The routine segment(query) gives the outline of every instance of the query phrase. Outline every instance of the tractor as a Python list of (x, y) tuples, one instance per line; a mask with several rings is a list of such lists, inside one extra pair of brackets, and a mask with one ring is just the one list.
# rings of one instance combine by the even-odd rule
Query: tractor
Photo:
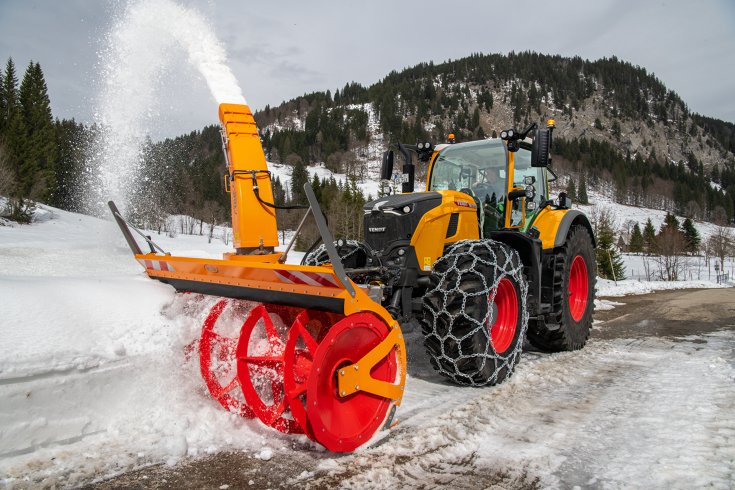
[[(234, 253), (225, 253), (222, 260), (173, 257), (124, 219), (112, 201), (109, 206), (133, 253), (151, 278), (172, 285), (178, 292), (219, 297), (203, 324), (197, 346), (202, 377), (211, 395), (227, 410), (247, 418), (256, 418), (283, 433), (302, 433), (333, 452), (349, 452), (369, 442), (381, 428), (390, 427), (403, 396), (406, 376), (406, 349), (402, 326), (413, 320), (420, 323), (432, 367), (453, 382), (473, 386), (496, 385), (510, 377), (519, 361), (524, 340), (545, 351), (575, 350), (584, 347), (591, 327), (596, 281), (595, 242), (591, 224), (564, 193), (551, 200), (548, 183), (557, 177), (548, 169), (554, 124), (502, 131), (501, 138), (435, 145), (430, 142), (395, 146), (405, 160), (398, 179), (403, 192), (382, 197), (364, 205), (364, 243), (332, 237), (310, 184), (303, 185), (310, 206), (284, 252), (275, 252), (278, 241), (271, 178), (252, 114), (246, 105), (220, 104), (223, 148), (228, 170), (224, 183), (231, 195)], [(323, 244), (315, 243), (298, 266), (287, 262), (289, 253), (310, 214), (316, 222)], [(429, 164), (426, 192), (414, 192), (414, 156)], [(391, 180), (396, 154), (391, 148), (383, 154), (381, 181)], [(148, 254), (139, 249), (133, 230), (150, 246)], [(237, 329), (223, 329), (224, 317), (236, 320)]]

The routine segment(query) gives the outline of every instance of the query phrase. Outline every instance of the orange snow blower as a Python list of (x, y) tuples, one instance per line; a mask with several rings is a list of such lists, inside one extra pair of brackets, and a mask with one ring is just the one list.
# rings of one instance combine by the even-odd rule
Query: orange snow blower
[[(369, 287), (360, 287), (348, 278), (312, 189), (307, 183), (304, 187), (310, 204), (299, 230), (310, 213), (316, 219), (330, 262), (320, 266), (286, 265), (286, 258), (299, 233), (295, 234), (284, 253), (273, 252), (278, 240), (270, 176), (254, 120), (248, 106), (222, 103), (219, 108), (223, 145), (228, 167), (227, 186), (231, 196), (234, 253), (226, 253), (223, 260), (176, 257), (167, 254), (136, 229), (128, 224), (111, 201), (109, 206), (135, 256), (151, 278), (171, 285), (178, 291), (222, 297), (212, 308), (203, 326), (198, 348), (202, 375), (211, 394), (225, 409), (247, 418), (257, 417), (265, 424), (285, 433), (302, 433), (334, 452), (351, 451), (368, 441), (382, 427), (390, 425), (396, 406), (400, 405), (406, 376), (406, 354), (403, 336), (398, 323), (380, 303), (368, 296)], [(217, 321), (226, 309), (237, 310), (244, 301), (257, 302), (234, 337), (223, 334), (216, 329)], [(140, 234), (150, 246), (152, 253), (142, 253), (131, 232), (131, 228)], [(256, 327), (265, 331), (265, 339), (254, 334)]]
[[(394, 175), (394, 150), (384, 152), (380, 180), (402, 184), (402, 193), (388, 194), (363, 205), (364, 243), (341, 240), (334, 244), (310, 184), (304, 186), (310, 207), (283, 254), (273, 252), (278, 242), (270, 176), (253, 118), (246, 105), (220, 105), (223, 145), (228, 165), (226, 180), (231, 196), (235, 253), (227, 253), (223, 260), (170, 257), (147, 238), (152, 253), (141, 253), (129, 227), (111, 202), (111, 209), (136, 256), (151, 278), (173, 285), (177, 290), (221, 297), (204, 323), (199, 346), (201, 372), (212, 395), (225, 408), (244, 417), (256, 417), (282, 432), (303, 432), (332, 451), (349, 451), (368, 441), (380, 427), (390, 426), (396, 406), (401, 403), (406, 373), (405, 344), (398, 322), (418, 321), (432, 368), (455, 383), (476, 386), (495, 386), (509, 378), (518, 364), (525, 339), (538, 348), (549, 351), (583, 349), (590, 333), (594, 308), (596, 271), (594, 233), (588, 217), (574, 208), (564, 192), (552, 200), (548, 183), (557, 177), (549, 169), (554, 120), (541, 129), (535, 121), (521, 132), (513, 128), (501, 132), (500, 138), (436, 145), (430, 142), (396, 146), (404, 158), (403, 173)], [(309, 213), (313, 215), (325, 244), (306, 256), (300, 266), (285, 264), (287, 256)], [(428, 165), (426, 192), (414, 192), (413, 154)], [(222, 318), (244, 316), (249, 312), (238, 332), (224, 332)]]

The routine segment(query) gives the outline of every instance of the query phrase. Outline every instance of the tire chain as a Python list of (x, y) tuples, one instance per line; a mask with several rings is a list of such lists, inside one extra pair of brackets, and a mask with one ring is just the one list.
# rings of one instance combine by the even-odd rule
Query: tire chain
[[(477, 386), (499, 383), (498, 374), (507, 366), (506, 377), (512, 373), (521, 353), (529, 316), (526, 306), (528, 286), (523, 273), (523, 265), (516, 251), (505, 246), (497, 247), (499, 243), (489, 239), (482, 240), (467, 240), (456, 242), (434, 263), (434, 271), (446, 264), (445, 272), (433, 274), (436, 279), (426, 293), (426, 297), (437, 290), (443, 298), (442, 306), (437, 312), (428, 301), (424, 300), (424, 333), (428, 336), (433, 335), (440, 340), (442, 353), (441, 358), (436, 359), (439, 373), (459, 384)], [(511, 276), (520, 287), (521, 311), (523, 315), (519, 339), (512, 352), (499, 355), (491, 348), (492, 340), (488, 330), (487, 337), (491, 340), (486, 344), (483, 354), (462, 355), (454, 360), (444, 352), (445, 340), (452, 338), (459, 346), (466, 339), (476, 333), (480, 329), (488, 329), (487, 325), (492, 314), (492, 308), (488, 308), (481, 322), (463, 314), (469, 296), (480, 296), (485, 297), (488, 305), (494, 301), (500, 279)], [(451, 326), (458, 317), (463, 316), (476, 325), (472, 330), (461, 337), (455, 336), (449, 327), (444, 335), (437, 331), (437, 317), (445, 315), (451, 319)], [(470, 275), (474, 278), (482, 278), (483, 290), (468, 292), (459, 288), (463, 275)], [(480, 356), (484, 357), (477, 370), (472, 373), (459, 372), (457, 361)], [(452, 292), (462, 295), (462, 307), (459, 314), (453, 315), (447, 308), (447, 299), (453, 296)], [(494, 373), (485, 382), (477, 383), (474, 378), (490, 360), (495, 366)], [(486, 275), (476, 272), (484, 268), (494, 269), (494, 280), (490, 284)], [(468, 254), (473, 257), (471, 267), (458, 267), (457, 262), (461, 259), (465, 259)], [(447, 362), (454, 366), (454, 372), (449, 372), (443, 367)], [(482, 251), (492, 259), (487, 260), (478, 255), (477, 251)], [(469, 249), (455, 253), (466, 247)], [(451, 289), (441, 289), (452, 285)], [(518, 265), (514, 265), (513, 257)], [(503, 251), (500, 257), (498, 251)]]
[[(304, 262), (305, 265), (320, 266), (331, 261), (329, 257), (324, 244), (321, 244), (317, 249), (308, 254)], [(360, 242), (353, 240), (347, 240), (346, 245), (354, 247), (350, 252), (343, 256), (340, 256), (341, 261), (344, 262), (348, 258), (359, 250), (363, 248), (363, 246)], [(316, 259), (322, 253), (326, 255), (326, 260), (320, 261)]]

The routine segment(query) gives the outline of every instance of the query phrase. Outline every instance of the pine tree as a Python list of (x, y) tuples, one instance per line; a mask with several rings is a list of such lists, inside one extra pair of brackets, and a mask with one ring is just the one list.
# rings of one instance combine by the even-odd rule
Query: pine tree
[(305, 165), (301, 159), (298, 159), (294, 165), (291, 177), (291, 188), (292, 198), (294, 202), (304, 205), (309, 203), (303, 188), (304, 184), (309, 182), (309, 177)]
[(570, 176), (569, 181), (566, 189), (566, 193), (569, 198), (573, 201), (577, 201), (576, 188), (574, 182), (574, 181)]
[(473, 131), (480, 125), (480, 113), (479, 106), (474, 110), (470, 125), (472, 127), (468, 128)]
[(686, 219), (682, 225), (682, 230), (684, 234), (687, 245), (687, 250), (692, 253), (696, 253), (699, 249), (701, 241), (700, 235), (693, 222), (690, 218), (686, 218)]
[(10, 57), (7, 62), (5, 71), (0, 89), (0, 103), (2, 103), (0, 115), (0, 132), (4, 133), (8, 130), (14, 111), (19, 107), (18, 92), (18, 82), (13, 61)]
[(643, 231), (644, 244), (644, 248), (645, 252), (650, 254), (657, 250), (657, 240), (655, 228), (650, 218), (649, 217)]
[(43, 75), (40, 64), (31, 62), (25, 74), (19, 90), (19, 100), (28, 138), (28, 151), (25, 175), (21, 183), (28, 192), (36, 185), (45, 190), (36, 189), (38, 194), (30, 197), (48, 202), (53, 194), (56, 157), (56, 150), (55, 131), (46, 84)]
[(588, 204), (589, 202), (588, 196), (587, 193), (586, 183), (584, 175), (583, 175), (580, 182), (578, 194), (578, 202), (579, 202), (583, 204)]
[(596, 230), (596, 248), (595, 252), (598, 265), (598, 274), (605, 279), (612, 279), (621, 280), (625, 278), (625, 267), (620, 253), (615, 244), (615, 231), (609, 214), (603, 214), (598, 222)]
[(666, 228), (670, 228), (674, 231), (680, 231), (680, 223), (676, 217), (672, 213), (667, 212), (665, 219), (661, 226), (659, 233), (662, 232)]
[(642, 253), (645, 245), (645, 241), (639, 225), (636, 221), (633, 229), (630, 240), (630, 251), (633, 253)]

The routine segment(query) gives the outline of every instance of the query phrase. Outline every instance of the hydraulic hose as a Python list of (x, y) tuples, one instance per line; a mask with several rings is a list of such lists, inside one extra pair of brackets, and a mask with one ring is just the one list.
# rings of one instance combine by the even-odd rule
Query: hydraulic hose
[[(257, 179), (256, 174), (264, 172), (267, 173), (270, 179), (270, 172), (264, 171), (250, 171), (247, 173), (251, 173), (253, 182), (253, 190), (256, 197), (261, 204), (274, 209), (290, 210), (299, 209), (309, 209), (310, 206), (302, 205), (290, 205), (282, 206), (267, 202), (262, 199), (259, 194), (259, 187), (257, 184)], [(307, 251), (302, 259), (301, 265), (304, 265), (305, 258), (319, 245), (322, 240), (320, 235)], [(322, 213), (326, 222), (328, 223), (328, 218)], [(232, 177), (234, 179), (234, 173)]]

